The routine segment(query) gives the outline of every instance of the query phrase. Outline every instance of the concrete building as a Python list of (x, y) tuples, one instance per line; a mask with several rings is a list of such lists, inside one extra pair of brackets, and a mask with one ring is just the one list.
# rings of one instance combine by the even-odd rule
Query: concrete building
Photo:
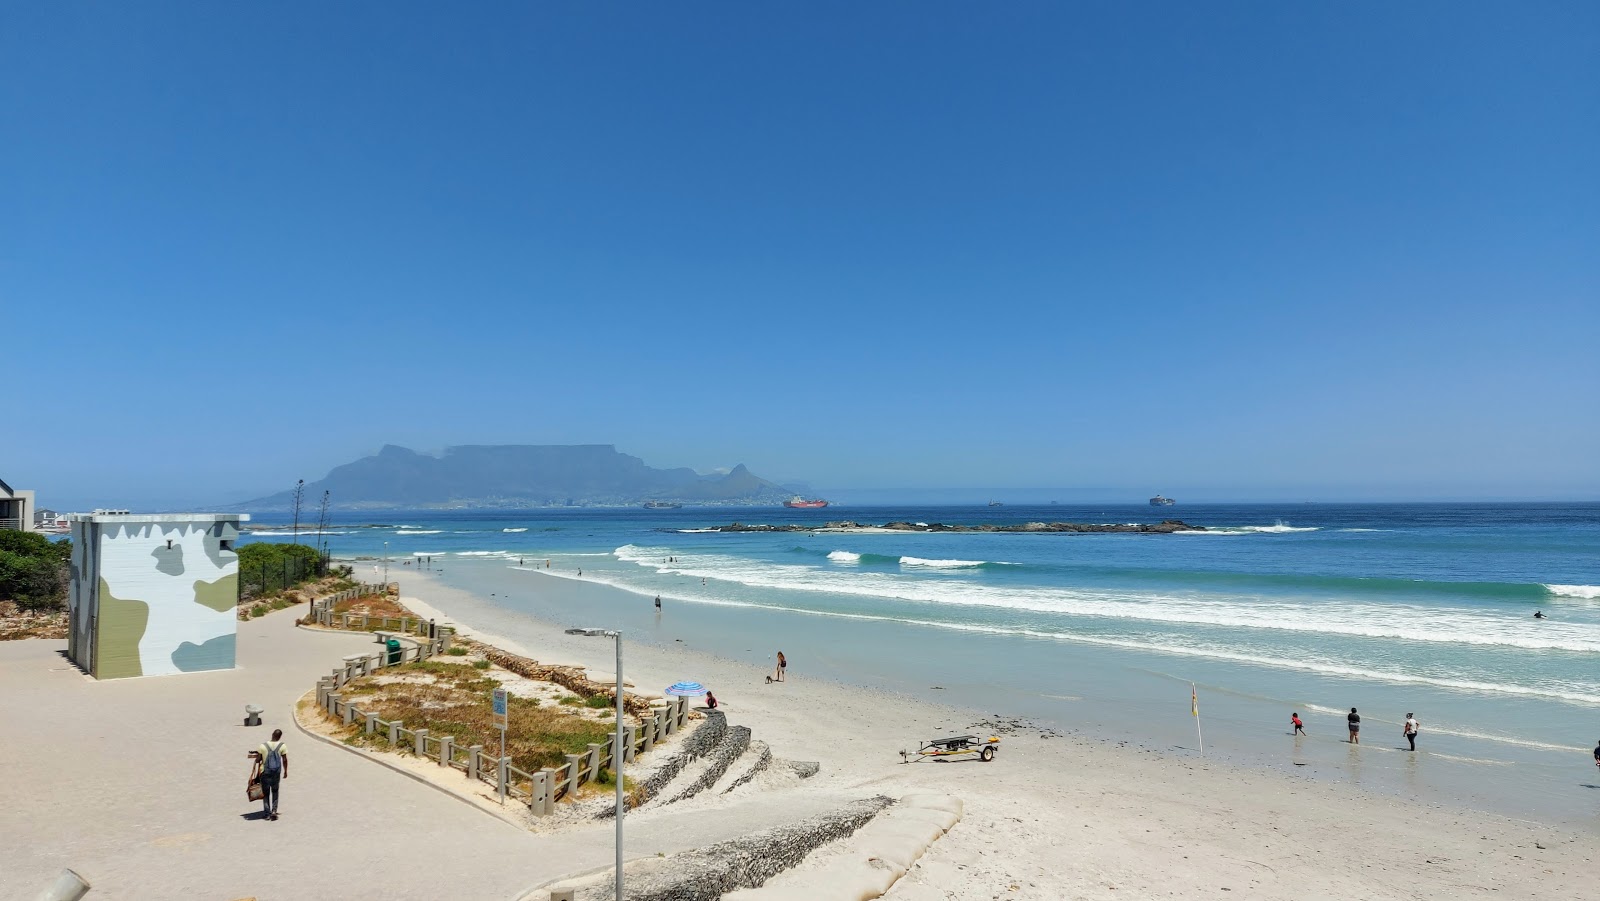
[(0, 479), (0, 529), (7, 529), (23, 531), (32, 531), (34, 527), (34, 491), (14, 489)]
[(97, 679), (119, 678), (234, 668), (237, 620), (238, 558), (234, 548), (243, 514), (137, 514), (100, 512), (70, 515), (73, 545), (70, 566), (68, 657)]

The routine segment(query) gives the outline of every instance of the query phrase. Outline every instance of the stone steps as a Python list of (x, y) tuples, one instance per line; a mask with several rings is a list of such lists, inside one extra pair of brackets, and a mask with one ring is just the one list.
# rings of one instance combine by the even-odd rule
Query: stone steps
[(919, 860), (929, 847), (959, 821), (964, 807), (960, 799), (945, 795), (915, 794), (907, 796), (846, 837), (816, 849), (794, 866), (776, 874), (756, 888), (743, 889), (723, 895), (723, 901), (867, 901), (881, 897)]

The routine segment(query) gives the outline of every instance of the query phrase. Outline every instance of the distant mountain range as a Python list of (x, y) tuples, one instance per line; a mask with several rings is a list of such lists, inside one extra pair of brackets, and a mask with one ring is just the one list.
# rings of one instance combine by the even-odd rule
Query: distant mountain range
[[(401, 447), (386, 445), (375, 455), (333, 468), (323, 480), (306, 483), (302, 511), (316, 511), (324, 490), (330, 492), (330, 509), (518, 508), (583, 505), (630, 505), (652, 500), (696, 504), (761, 504), (781, 502), (793, 493), (752, 473), (742, 464), (724, 474), (702, 475), (688, 468), (654, 469), (639, 458), (618, 452), (613, 445), (514, 445), (450, 447), (436, 457)], [(287, 491), (235, 505), (239, 509), (267, 512), (291, 509), (294, 492)]]

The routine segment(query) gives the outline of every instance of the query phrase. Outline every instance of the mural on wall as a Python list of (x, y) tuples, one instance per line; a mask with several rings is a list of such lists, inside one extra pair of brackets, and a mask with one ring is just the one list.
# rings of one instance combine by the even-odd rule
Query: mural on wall
[(235, 665), (237, 554), (223, 547), (222, 523), (106, 523), (101, 524), (99, 581), (101, 594), (97, 675), (101, 679), (230, 668)]

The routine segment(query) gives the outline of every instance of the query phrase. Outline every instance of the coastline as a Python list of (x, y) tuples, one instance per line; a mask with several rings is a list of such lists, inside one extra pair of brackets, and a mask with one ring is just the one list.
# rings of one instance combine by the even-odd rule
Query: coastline
[[(1213, 896), (1222, 889), (1253, 891), (1263, 897), (1446, 897), (1470, 891), (1505, 890), (1522, 897), (1570, 897), (1587, 890), (1596, 870), (1589, 833), (1470, 810), (1410, 796), (1385, 796), (1355, 786), (1287, 772), (1242, 767), (1187, 751), (1023, 726), (1004, 735), (1000, 757), (992, 764), (900, 764), (898, 751), (934, 735), (967, 733), (993, 713), (819, 678), (813, 661), (792, 658), (790, 682), (765, 684), (766, 667), (740, 654), (762, 654), (755, 648), (724, 647), (708, 632), (673, 641), (668, 626), (660, 643), (627, 642), (624, 677), (641, 688), (692, 677), (716, 689), (732, 722), (749, 726), (782, 757), (821, 761), (822, 773), (799, 790), (845, 793), (940, 791), (964, 798), (968, 816), (887, 896), (894, 899), (1003, 896), (1016, 898)], [(611, 643), (565, 636), (559, 625), (443, 582), (437, 575), (413, 570), (394, 575), (413, 610), (454, 622), (464, 633), (538, 659), (581, 664), (609, 674), (614, 664)], [(565, 604), (597, 609), (608, 603), (642, 603), (638, 596), (619, 588), (548, 575), (530, 586), (535, 599), (561, 595)]]

